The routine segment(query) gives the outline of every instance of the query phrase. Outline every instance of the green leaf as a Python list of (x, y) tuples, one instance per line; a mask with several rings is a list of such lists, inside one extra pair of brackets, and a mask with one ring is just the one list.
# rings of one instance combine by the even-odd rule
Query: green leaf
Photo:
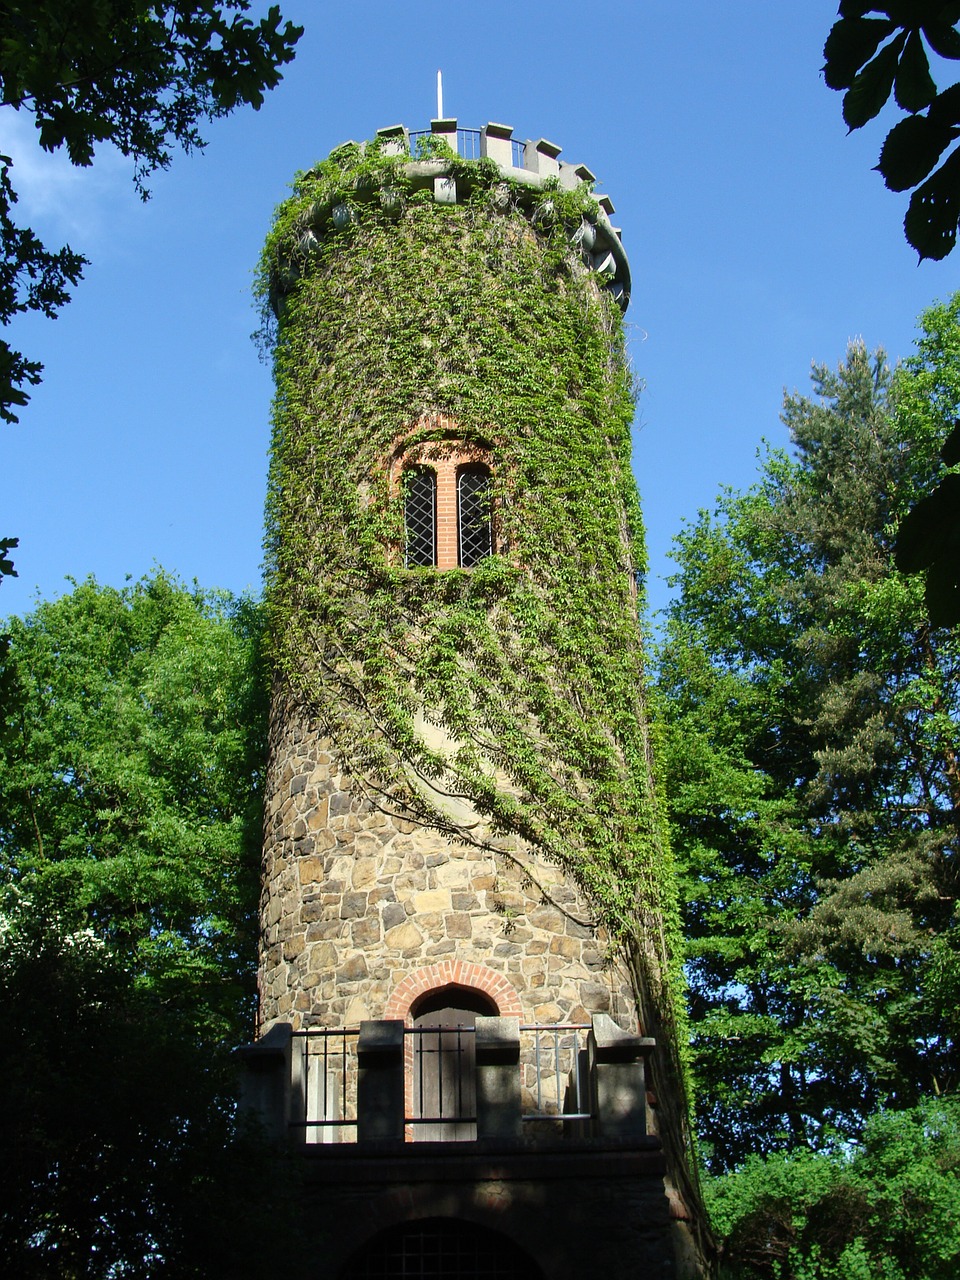
[(899, 55), (906, 41), (906, 33), (902, 33), (888, 45), (856, 76), (851, 87), (845, 95), (843, 105), (843, 117), (851, 131), (860, 127), (878, 114), (890, 96), (893, 87)]
[(0, 579), (4, 576), (14, 577), (18, 576), (17, 572), (14, 567), (14, 563), (7, 553), (19, 546), (19, 538), (0, 538)]
[(904, 229), (907, 240), (918, 251), (920, 258), (943, 259), (952, 250), (956, 242), (957, 226), (960, 219), (960, 150), (955, 150), (938, 170), (913, 193), (904, 222)]
[(929, 105), (938, 92), (931, 76), (927, 57), (919, 32), (915, 30), (909, 34), (895, 78), (895, 95), (897, 104), (905, 110), (911, 112), (921, 111)]
[(856, 17), (843, 19), (835, 23), (824, 46), (825, 65), (823, 69), (826, 83), (831, 89), (845, 89), (851, 86), (860, 68), (871, 59), (882, 41), (896, 29), (891, 21)]
[(960, 58), (960, 35), (954, 27), (944, 22), (923, 23), (922, 29), (923, 34), (933, 51), (943, 58), (955, 60)]
[(949, 87), (937, 95), (930, 104), (929, 116), (941, 124), (960, 124), (960, 84), (956, 84)]
[(925, 601), (931, 622), (934, 626), (951, 627), (960, 624), (960, 562), (955, 557), (949, 556), (937, 560), (928, 571), (925, 592)]
[(901, 121), (888, 133), (882, 149), (877, 169), (883, 176), (887, 188), (893, 191), (908, 190), (923, 181), (935, 166), (944, 150), (960, 133), (957, 129), (934, 122), (928, 116), (911, 116)]
[(908, 574), (918, 572), (932, 565), (951, 548), (960, 507), (960, 475), (947, 475), (930, 495), (918, 502), (901, 522), (897, 533), (895, 563), (900, 572)]
[(952, 430), (948, 435), (941, 449), (941, 457), (946, 466), (954, 466), (960, 463), (960, 419), (958, 419)]

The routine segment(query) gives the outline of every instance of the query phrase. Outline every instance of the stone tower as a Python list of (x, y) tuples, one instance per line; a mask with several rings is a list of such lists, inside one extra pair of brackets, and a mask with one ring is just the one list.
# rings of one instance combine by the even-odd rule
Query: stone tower
[(264, 846), (259, 1041), (247, 1051), (249, 1100), (275, 1129), (303, 1145), (319, 1276), (675, 1276), (694, 1272), (697, 1198), (687, 1172), (685, 1115), (671, 992), (674, 886), (653, 784), (636, 595), (644, 551), (630, 462), (631, 386), (620, 327), (631, 278), (608, 198), (592, 194), (593, 176), (545, 140), (521, 143), (501, 124), (470, 131), (438, 119), (429, 131), (381, 130), (372, 144), (346, 144), (299, 178), (268, 239), (260, 284), (274, 322), (277, 397), (268, 521), (274, 690)]

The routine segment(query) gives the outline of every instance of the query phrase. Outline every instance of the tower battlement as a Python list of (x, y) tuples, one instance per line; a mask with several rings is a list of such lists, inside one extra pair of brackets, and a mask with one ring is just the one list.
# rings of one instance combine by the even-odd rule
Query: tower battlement
[[(384, 170), (381, 184), (369, 182), (369, 176), (325, 200), (318, 200), (306, 210), (297, 227), (299, 258), (307, 257), (325, 235), (343, 230), (362, 215), (363, 206), (376, 203), (382, 210), (399, 215), (405, 199), (397, 178), (408, 193), (430, 191), (438, 204), (459, 204), (473, 196), (481, 174), (489, 181), (489, 164), (497, 165), (502, 181), (491, 186), (489, 202), (491, 211), (523, 210), (537, 228), (545, 229), (563, 216), (550, 192), (579, 192), (588, 197), (576, 216), (563, 219), (570, 246), (625, 312), (629, 302), (631, 286), (630, 268), (619, 230), (610, 220), (615, 208), (609, 196), (592, 191), (596, 176), (584, 165), (560, 161), (561, 147), (545, 139), (515, 140), (511, 126), (489, 122), (480, 129), (460, 128), (456, 119), (433, 120), (430, 130), (411, 130), (401, 124), (378, 130), (373, 143), (347, 141), (331, 153), (331, 159), (346, 153), (374, 154), (397, 162)], [(299, 276), (302, 262), (293, 254), (273, 281), (274, 309)]]

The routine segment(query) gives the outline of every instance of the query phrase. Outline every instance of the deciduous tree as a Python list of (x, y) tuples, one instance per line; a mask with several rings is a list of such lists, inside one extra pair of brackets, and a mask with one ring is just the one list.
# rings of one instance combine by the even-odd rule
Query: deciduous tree
[(851, 130), (860, 128), (878, 115), (892, 94), (898, 107), (908, 114), (887, 133), (877, 166), (889, 190), (913, 191), (904, 223), (905, 237), (923, 258), (942, 259), (955, 247), (960, 210), (960, 149), (949, 150), (960, 136), (960, 83), (939, 91), (931, 73), (929, 52), (942, 59), (960, 60), (960, 5), (954, 0), (840, 0), (838, 21), (833, 25), (824, 49), (826, 84), (833, 89), (844, 90), (843, 117)]
[(71, 929), (89, 928), (149, 987), (190, 1015), (205, 1035), (250, 1036), (261, 813), (260, 787), (265, 711), (259, 664), (260, 614), (251, 603), (183, 587), (162, 574), (118, 591), (87, 581), (57, 601), (42, 604), (27, 618), (8, 620), (10, 642), (0, 672), (5, 698), (0, 714), (0, 881), (29, 891), (33, 900)]

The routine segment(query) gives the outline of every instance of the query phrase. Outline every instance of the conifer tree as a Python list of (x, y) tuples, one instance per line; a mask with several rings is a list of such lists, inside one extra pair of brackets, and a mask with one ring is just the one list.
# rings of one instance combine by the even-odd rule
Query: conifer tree
[[(661, 694), (669, 703), (668, 768), (676, 848), (686, 869), (687, 928), (703, 1135), (711, 1168), (726, 1169), (752, 1152), (820, 1142), (833, 1130), (854, 1135), (877, 1104), (904, 1106), (955, 1083), (958, 1062), (956, 999), (960, 969), (955, 921), (958, 788), (956, 727), (960, 700), (960, 644), (955, 634), (928, 624), (921, 579), (896, 573), (892, 555), (897, 522), (934, 475), (950, 414), (916, 391), (917, 363), (891, 378), (884, 358), (856, 342), (837, 371), (813, 368), (813, 397), (787, 395), (782, 413), (796, 452), (768, 454), (758, 484), (744, 495), (728, 493), (677, 540), (678, 588), (660, 661)], [(926, 416), (896, 407), (919, 401), (928, 405)]]

